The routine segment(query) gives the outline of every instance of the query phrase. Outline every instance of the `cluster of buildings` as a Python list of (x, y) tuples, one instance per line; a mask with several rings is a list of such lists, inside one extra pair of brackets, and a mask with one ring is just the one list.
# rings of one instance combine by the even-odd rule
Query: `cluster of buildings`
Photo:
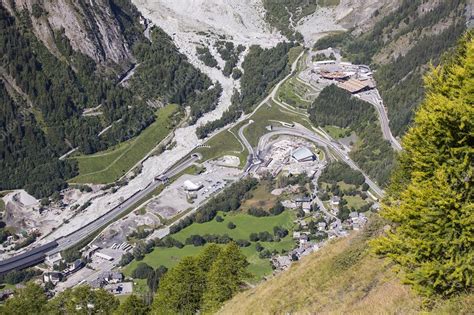
[(375, 89), (376, 85), (375, 81), (372, 76), (372, 73), (369, 67), (364, 65), (354, 65), (348, 62), (338, 62), (334, 60), (328, 60), (324, 61), (315, 61), (312, 73), (318, 77), (318, 79), (323, 79), (337, 84), (341, 88), (353, 94)]
[(310, 145), (303, 140), (299, 139), (287, 139), (283, 138), (269, 144), (259, 155), (262, 157), (264, 162), (260, 164), (256, 170), (256, 175), (269, 173), (274, 177), (278, 176), (282, 171), (292, 175), (298, 175), (302, 173), (308, 174), (308, 176), (312, 176), (319, 167), (320, 162), (317, 155), (312, 149)]

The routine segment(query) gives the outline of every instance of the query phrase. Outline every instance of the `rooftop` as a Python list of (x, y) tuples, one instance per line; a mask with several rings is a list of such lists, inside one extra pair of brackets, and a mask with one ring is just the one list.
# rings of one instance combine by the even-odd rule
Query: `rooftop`
[(292, 157), (299, 161), (302, 161), (315, 158), (315, 156), (311, 150), (306, 147), (301, 147), (292, 152)]
[(356, 93), (366, 88), (370, 88), (372, 83), (368, 80), (361, 81), (361, 80), (354, 79), (350, 79), (347, 81), (343, 82), (339, 84), (339, 87), (348, 91), (351, 93)]

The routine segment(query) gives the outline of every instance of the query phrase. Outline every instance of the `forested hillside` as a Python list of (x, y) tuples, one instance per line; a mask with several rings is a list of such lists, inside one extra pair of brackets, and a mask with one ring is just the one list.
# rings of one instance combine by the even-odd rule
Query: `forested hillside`
[[(191, 106), (193, 121), (216, 106), (222, 88), (217, 84), (212, 89), (210, 79), (192, 66), (183, 55), (179, 54), (171, 39), (158, 28), (153, 33), (154, 42), (150, 43), (143, 35), (144, 26), (139, 23), (139, 13), (129, 0), (109, 1), (108, 8), (113, 15), (114, 25), (110, 25), (111, 31), (116, 23), (124, 39), (125, 54), (132, 50), (143, 67), (139, 68), (130, 88), (119, 85), (116, 71), (124, 65), (115, 64), (109, 59), (104, 64), (73, 48), (68, 30), (51, 28), (52, 40), (45, 46), (42, 35), (37, 33), (35, 28), (39, 20), (48, 15), (47, 5), (35, 4), (31, 12), (26, 8), (12, 6), (14, 15), (0, 3), (0, 74), (2, 99), (6, 100), (5, 110), (0, 112), (0, 120), (9, 122), (1, 125), (0, 168), (1, 175), (0, 190), (25, 187), (35, 197), (44, 197), (65, 186), (65, 181), (78, 173), (73, 161), (58, 162), (58, 157), (70, 150), (77, 147), (81, 153), (88, 154), (103, 150), (137, 135), (155, 120), (155, 110), (146, 101), (150, 99), (160, 101), (164, 104), (171, 102)], [(92, 22), (100, 12), (96, 12), (86, 3), (76, 3), (88, 14), (83, 18), (92, 20), (82, 32), (98, 31), (90, 28), (107, 26), (95, 26)], [(91, 115), (85, 114), (87, 110), (94, 108)], [(107, 131), (99, 136), (100, 132), (109, 126)], [(96, 41), (99, 51), (102, 44)], [(106, 57), (108, 50), (102, 50)], [(94, 51), (88, 51), (94, 57)]]
[(263, 3), (266, 13), (265, 18), (269, 24), (277, 29), (290, 40), (303, 41), (303, 35), (294, 29), (299, 20), (315, 12), (318, 7), (333, 6), (339, 4), (339, 0), (300, 0), (284, 1), (264, 0)]
[(423, 96), (423, 87), (422, 76), (429, 68), (429, 64), (438, 65), (442, 59), (443, 54), (453, 48), (465, 28), (465, 20), (464, 13), (466, 0), (445, 0), (428, 2), (420, 0), (404, 0), (400, 7), (377, 22), (371, 31), (356, 35), (352, 32), (338, 34), (326, 37), (318, 41), (315, 45), (315, 50), (330, 47), (340, 47), (345, 57), (355, 63), (370, 64), (376, 68), (375, 77), (377, 81), (379, 90), (387, 106), (392, 132), (396, 135), (402, 135), (407, 129), (413, 118), (413, 113)]
[(317, 126), (321, 126), (334, 125), (343, 128), (348, 128), (351, 132), (355, 132), (358, 138), (354, 148), (350, 154), (351, 158), (372, 178), (376, 180), (380, 185), (384, 185), (388, 182), (394, 163), (394, 153), (388, 141), (383, 139), (383, 136), (374, 107), (370, 104), (357, 98), (352, 97), (350, 93), (333, 85), (331, 85), (323, 89), (308, 111), (310, 114), (310, 120)]
[(235, 90), (232, 99), (232, 104), (219, 120), (212, 121), (197, 129), (197, 134), (199, 138), (204, 138), (213, 131), (235, 121), (244, 113), (248, 113), (270, 92), (271, 88), (289, 72), (290, 66), (288, 56), (289, 51), (294, 45), (290, 43), (279, 43), (276, 47), (264, 49), (257, 45), (251, 46), (249, 51), (242, 65), (244, 72), (240, 79), (241, 87), (241, 92)]

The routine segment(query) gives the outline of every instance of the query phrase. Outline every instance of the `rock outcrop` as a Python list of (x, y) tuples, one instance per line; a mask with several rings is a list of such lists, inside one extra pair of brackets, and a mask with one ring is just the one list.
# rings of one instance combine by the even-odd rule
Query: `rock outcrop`
[(73, 49), (90, 57), (99, 64), (107, 66), (115, 64), (121, 66), (127, 65), (133, 61), (133, 57), (115, 11), (117, 10), (112, 1), (100, 0), (58, 0), (48, 1), (26, 0), (0, 0), (1, 4), (9, 10), (11, 14), (18, 17), (24, 10), (28, 10), (34, 31), (36, 35), (52, 53), (59, 57), (59, 52), (55, 43), (54, 37), (57, 32), (62, 32), (68, 38)]

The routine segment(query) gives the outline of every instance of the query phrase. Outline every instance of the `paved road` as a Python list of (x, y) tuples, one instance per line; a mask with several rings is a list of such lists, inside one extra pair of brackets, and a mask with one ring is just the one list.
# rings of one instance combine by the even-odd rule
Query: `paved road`
[(244, 130), (251, 124), (253, 123), (253, 120), (249, 120), (249, 122), (241, 127), (240, 127), (238, 131), (238, 135), (244, 145), (248, 151), (250, 156), (256, 157), (255, 156), (254, 148), (252, 146), (246, 138), (244, 134)]
[(275, 127), (273, 131), (262, 136), (259, 141), (259, 149), (265, 147), (266, 143), (271, 136), (278, 135), (290, 135), (304, 138), (316, 143), (319, 146), (327, 148), (332, 150), (337, 157), (342, 161), (348, 165), (353, 169), (360, 171), (364, 175), (366, 182), (373, 191), (381, 198), (385, 192), (363, 172), (350, 158), (347, 153), (342, 150), (337, 142), (326, 139), (314, 133), (309, 130), (302, 127), (294, 128)]
[[(161, 181), (157, 180), (151, 183), (144, 189), (136, 193), (122, 203), (105, 214), (96, 220), (86, 225), (80, 229), (66, 236), (56, 240), (58, 243), (58, 247), (48, 252), (48, 255), (56, 253), (71, 247), (78, 243), (106, 225), (111, 223), (116, 218), (127, 211), (140, 200), (158, 187), (163, 184)], [(169, 178), (178, 174), (190, 166), (202, 157), (198, 154), (193, 154), (192, 156), (170, 169), (164, 172), (161, 176)]]
[(393, 148), (398, 151), (400, 151), (403, 149), (398, 141), (393, 135), (390, 128), (387, 113), (383, 104), (383, 101), (377, 89), (372, 91), (364, 92), (358, 94), (361, 99), (373, 105), (376, 109), (379, 119), (381, 126), (382, 131), (384, 138), (390, 142)]

